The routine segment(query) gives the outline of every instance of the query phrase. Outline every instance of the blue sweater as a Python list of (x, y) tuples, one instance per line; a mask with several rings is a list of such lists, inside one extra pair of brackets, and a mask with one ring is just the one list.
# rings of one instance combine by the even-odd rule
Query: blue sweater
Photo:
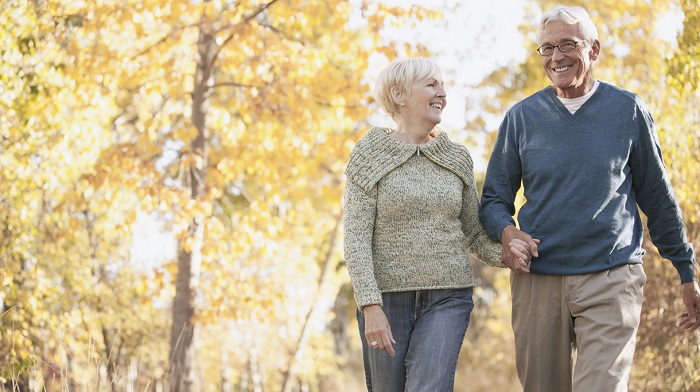
[(628, 263), (641, 263), (645, 252), (642, 247), (643, 229), (637, 205), (648, 218), (647, 225), (653, 242), (662, 256), (672, 261), (683, 283), (694, 281), (694, 251), (686, 236), (681, 213), (666, 172), (652, 118), (644, 102), (637, 95), (601, 82), (599, 88), (581, 108), (572, 115), (559, 100), (551, 86), (536, 93), (513, 106), (504, 117), (488, 166), (481, 202), (480, 218), (490, 238), (500, 240), (502, 230), (514, 221), (516, 195), (522, 183), (526, 201), (518, 213), (519, 228), (540, 240), (539, 257), (532, 259), (531, 273), (558, 275), (586, 274), (603, 271)]

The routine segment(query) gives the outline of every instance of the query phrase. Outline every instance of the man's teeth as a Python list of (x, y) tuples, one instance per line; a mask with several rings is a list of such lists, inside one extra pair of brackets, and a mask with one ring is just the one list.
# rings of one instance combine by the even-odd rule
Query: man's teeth
[(563, 72), (568, 71), (571, 67), (572, 66), (568, 66), (566, 67), (554, 68), (555, 72)]
[(441, 109), (442, 107), (441, 105), (437, 104), (431, 104), (429, 105), (438, 109)]

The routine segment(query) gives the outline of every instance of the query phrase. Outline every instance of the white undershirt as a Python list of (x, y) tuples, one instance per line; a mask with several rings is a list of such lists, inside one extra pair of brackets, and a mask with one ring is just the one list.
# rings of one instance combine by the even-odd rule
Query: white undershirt
[(593, 87), (590, 92), (583, 96), (575, 98), (564, 98), (557, 96), (559, 99), (570, 112), (572, 115), (592, 96), (597, 89), (600, 81), (596, 80)]

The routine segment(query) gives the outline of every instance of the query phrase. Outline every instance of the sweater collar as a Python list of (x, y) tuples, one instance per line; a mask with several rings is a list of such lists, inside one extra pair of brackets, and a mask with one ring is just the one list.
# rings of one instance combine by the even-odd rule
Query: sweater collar
[(457, 145), (451, 142), (446, 133), (441, 131), (431, 140), (421, 145), (408, 144), (397, 140), (390, 136), (391, 129), (374, 127), (358, 142), (351, 154), (346, 170), (346, 176), (368, 192), (382, 177), (402, 164), (412, 156), (419, 153), (426, 156), (437, 164), (451, 171), (466, 183), (474, 180), (470, 174), (474, 166), (468, 153), (459, 153)]

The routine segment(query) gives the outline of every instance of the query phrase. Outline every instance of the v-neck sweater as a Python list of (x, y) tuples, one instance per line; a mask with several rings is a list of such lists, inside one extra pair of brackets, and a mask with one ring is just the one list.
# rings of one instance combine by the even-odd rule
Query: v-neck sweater
[(517, 214), (520, 229), (541, 240), (538, 249), (539, 257), (532, 260), (531, 273), (557, 275), (572, 275), (599, 272), (625, 264), (642, 262), (643, 223), (637, 205), (646, 216), (650, 235), (661, 256), (671, 260), (684, 283), (695, 280), (694, 273), (695, 254), (685, 232), (682, 215), (666, 172), (653, 120), (644, 101), (634, 94), (602, 82), (597, 90), (573, 115), (568, 111), (550, 86), (514, 105), (504, 116), (488, 166), (482, 197), (481, 219), (490, 237), (499, 240), (503, 227), (514, 223), (515, 199), (522, 182), (525, 202)]
[(466, 147), (451, 141), (443, 131), (427, 143), (414, 145), (401, 142), (388, 135), (389, 130), (385, 128), (373, 128), (354, 146), (346, 170), (346, 184), (344, 198), (344, 251), (357, 305), (360, 309), (369, 304), (383, 305), (381, 293), (420, 290), (468, 288), (474, 286), (474, 275), (468, 252), (490, 265), (502, 267), (500, 243), (489, 240), (478, 218), (479, 202), (473, 174), (473, 162)]

